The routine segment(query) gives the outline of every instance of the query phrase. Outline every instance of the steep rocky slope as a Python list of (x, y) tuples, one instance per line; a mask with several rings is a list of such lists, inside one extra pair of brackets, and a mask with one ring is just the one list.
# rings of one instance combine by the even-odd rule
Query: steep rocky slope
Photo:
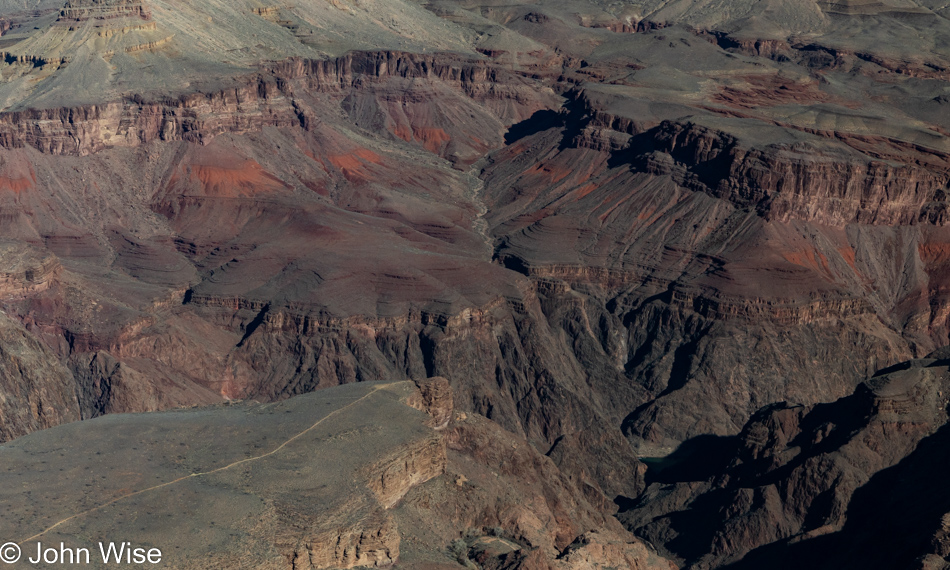
[[(500, 243), (496, 255), (504, 265), (536, 278), (547, 301), (548, 313), (576, 338), (579, 308), (612, 368), (651, 390), (658, 398), (626, 419), (628, 433), (653, 449), (648, 454), (697, 434), (735, 432), (756, 407), (787, 396), (806, 401), (831, 399), (849, 393), (855, 381), (883, 365), (945, 343), (946, 318), (934, 304), (941, 262), (930, 252), (946, 239), (938, 200), (949, 179), (941, 166), (916, 167), (917, 154), (906, 154), (903, 163), (883, 163), (843, 141), (784, 127), (756, 127), (747, 119), (694, 116), (638, 126), (645, 117), (620, 108), (614, 94), (577, 92), (575, 105), (551, 124), (491, 156), (484, 170), (490, 219)], [(919, 155), (944, 160), (938, 151), (925, 150)]]
[(3, 390), (2, 411), (3, 422), (0, 435), (6, 441), (19, 435), (80, 419), (81, 415), (76, 403), (73, 378), (69, 372), (50, 351), (5, 314), (0, 312), (0, 381)]
[[(600, 501), (639, 490), (639, 468), (619, 429), (619, 418), (601, 419), (602, 395), (589, 393), (584, 372), (551, 334), (529, 280), (492, 263), (473, 176), (461, 170), (492, 146), (501, 146), (505, 123), (520, 121), (559, 100), (552, 90), (537, 90), (524, 78), (476, 61), (398, 53), (363, 53), (325, 62), (294, 60), (277, 64), (244, 87), (198, 96), (77, 108), (67, 114), (33, 111), (7, 114), (11, 190), (4, 205), (8, 235), (49, 252), (63, 268), (45, 289), (8, 296), (6, 303), (72, 370), (83, 418), (111, 412), (154, 410), (231, 398), (277, 399), (351, 381), (402, 379), (429, 373), (450, 375), (466, 408), (490, 415), (546, 452), (560, 438), (590, 427), (594, 443), (582, 456), (610, 449), (617, 460), (592, 483), (605, 485)], [(481, 122), (476, 129), (461, 129), (460, 117)], [(418, 164), (412, 177), (405, 179), (404, 160)], [(572, 436), (560, 445), (568, 450), (582, 442)], [(83, 190), (67, 190), (78, 178)], [(544, 408), (552, 398), (560, 412)]]
[[(152, 414), (116, 415), (47, 430), (0, 447), (4, 467), (2, 491), (6, 514), (0, 530), (21, 546), (23, 568), (40, 545), (59, 544), (88, 549), (90, 567), (105, 567), (97, 543), (122, 540), (145, 550), (159, 549), (163, 566), (179, 568), (342, 568), (398, 565), (411, 568), (457, 568), (472, 555), (485, 567), (526, 568), (608, 568), (623, 564), (645, 570), (674, 568), (573, 492), (570, 484), (549, 459), (532, 450), (527, 442), (484, 418), (453, 414), (452, 395), (445, 378), (414, 382), (368, 383), (330, 389), (268, 405), (239, 404)], [(45, 486), (23, 493), (22, 488), (40, 478)]]
[(946, 350), (884, 370), (860, 385), (854, 394), (829, 404), (805, 405), (781, 402), (759, 410), (736, 437), (718, 439), (706, 437), (688, 441), (674, 454), (657, 463), (649, 489), (620, 516), (626, 524), (692, 568), (799, 568), (804, 565), (821, 568), (943, 568), (947, 557), (945, 519), (950, 508), (940, 475), (947, 450), (945, 438), (950, 390), (950, 361)]
[[(0, 217), (5, 350), (19, 358), (3, 370), (1, 434), (6, 439), (76, 419), (243, 399), (276, 401), (340, 384), (446, 376), (458, 411), (484, 416), (550, 458), (576, 494), (603, 515), (615, 511), (614, 498), (641, 496), (646, 466), (637, 458), (663, 456), (696, 437), (734, 437), (764, 405), (788, 399), (810, 406), (844, 397), (874, 371), (949, 343), (947, 202), (950, 180), (945, 8), (919, 3), (740, 3), (725, 11), (703, 2), (683, 11), (679, 3), (471, 2), (394, 3), (315, 2), (299, 5), (139, 2), (4, 3), (0, 95)], [(578, 553), (624, 549), (587, 536), (572, 547)], [(737, 558), (741, 541), (728, 538), (715, 563)], [(585, 531), (580, 524), (555, 541), (560, 552)], [(888, 33), (873, 46), (865, 38), (877, 29)], [(488, 547), (469, 536), (472, 557)]]

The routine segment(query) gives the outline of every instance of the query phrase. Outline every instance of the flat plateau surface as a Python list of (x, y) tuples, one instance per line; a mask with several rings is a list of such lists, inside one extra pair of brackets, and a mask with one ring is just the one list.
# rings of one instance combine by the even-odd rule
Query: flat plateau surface
[(317, 532), (306, 523), (331, 527), (366, 517), (366, 512), (381, 508), (367, 485), (374, 465), (397, 452), (434, 436), (423, 424), (426, 415), (401, 403), (411, 392), (412, 383), (390, 384), (368, 383), (339, 388), (270, 405), (235, 404), (208, 409), (182, 410), (153, 414), (116, 415), (44, 431), (0, 447), (3, 467), (1, 499), (5, 512), (0, 533), (20, 543), (25, 554), (35, 557), (36, 544), (90, 548), (94, 567), (103, 567), (97, 542), (124, 541), (163, 551), (163, 568), (224, 568), (230, 560), (240, 560), (240, 567), (269, 567), (284, 560), (273, 540), (284, 524), (300, 524), (302, 531)]

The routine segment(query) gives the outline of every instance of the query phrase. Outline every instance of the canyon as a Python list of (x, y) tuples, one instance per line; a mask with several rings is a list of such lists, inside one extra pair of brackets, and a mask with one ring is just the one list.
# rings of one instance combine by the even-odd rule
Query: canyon
[[(283, 538), (248, 550), (277, 549), (289, 567), (316, 568), (409, 563), (509, 568), (608, 566), (716, 568), (779, 564), (789, 552), (813, 559), (826, 549), (858, 549), (874, 533), (844, 512), (874, 508), (865, 490), (941, 445), (940, 347), (950, 344), (950, 118), (949, 9), (937, 2), (737, 2), (727, 10), (708, 2), (519, 2), (334, 0), (270, 6), (254, 1), (3, 1), (0, 8), (0, 377), (0, 438), (15, 445), (47, 437), (102, 439), (130, 418), (166, 418), (180, 409), (230, 410), (229, 401), (292, 406), (320, 395), (418, 383), (414, 405), (449, 398), (453, 407), (419, 428), (425, 448), (401, 460), (413, 485), (389, 489), (386, 474), (347, 493), (367, 516), (348, 531), (324, 536), (311, 512), (304, 539), (287, 512), (274, 515)], [(898, 553), (893, 564), (942, 564), (943, 546)], [(875, 374), (903, 362), (924, 380), (896, 380), (902, 373)], [(929, 518), (913, 539), (943, 545)], [(335, 541), (349, 554), (315, 552), (310, 545)], [(466, 465), (461, 480), (446, 476), (446, 461)], [(394, 547), (404, 527), (428, 529)], [(489, 484), (491, 469), (506, 476), (504, 491)], [(544, 502), (532, 502), (536, 486), (549, 486)], [(865, 559), (828, 557), (841, 568)]]
[[(2, 447), (5, 515), (0, 531), (22, 544), (22, 568), (37, 549), (60, 544), (90, 552), (88, 566), (109, 567), (91, 537), (121, 533), (124, 541), (156, 553), (164, 566), (179, 568), (345, 568), (392, 565), (395, 561), (417, 567), (450, 568), (474, 556), (484, 564), (563, 569), (606, 568), (628, 559), (644, 570), (666, 570), (674, 568), (611, 519), (572, 493), (571, 485), (548, 459), (486, 419), (453, 413), (451, 392), (444, 378), (422, 382), (364, 383), (341, 386), (271, 404), (238, 403), (149, 414), (116, 414), (41, 431)], [(39, 476), (45, 487), (24, 494), (21, 490)], [(453, 560), (443, 552), (454, 538), (457, 542)], [(573, 540), (578, 528), (601, 529)], [(375, 421), (378, 413), (386, 416), (385, 425)], [(514, 499), (531, 498), (528, 506)]]

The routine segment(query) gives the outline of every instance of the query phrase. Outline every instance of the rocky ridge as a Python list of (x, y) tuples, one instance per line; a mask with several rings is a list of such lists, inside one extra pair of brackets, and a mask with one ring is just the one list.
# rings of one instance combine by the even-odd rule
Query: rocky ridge
[[(117, 415), (48, 430), (0, 447), (7, 468), (4, 476), (9, 518), (2, 524), (28, 554), (35, 543), (56, 540), (95, 551), (95, 536), (124, 529), (128, 541), (162, 550), (162, 563), (184, 568), (222, 568), (240, 564), (271, 568), (343, 568), (400, 565), (408, 567), (455, 567), (471, 553), (483, 567), (532, 568), (608, 568), (621, 560), (643, 570), (673, 567), (583, 500), (573, 499), (569, 486), (550, 460), (532, 451), (529, 444), (486, 419), (452, 413), (452, 393), (445, 379), (433, 378), (422, 381), (340, 387), (270, 405), (237, 404), (145, 415)], [(18, 479), (43, 476), (49, 484), (29, 497), (18, 492)], [(84, 443), (50, 462), (44, 460), (72, 439)], [(471, 551), (458, 550), (458, 544), (472, 543)], [(502, 443), (508, 458), (496, 456)], [(505, 524), (504, 536), (491, 527)], [(574, 540), (578, 528), (590, 529)], [(439, 421), (434, 429), (423, 424)]]
[(147, 20), (152, 16), (144, 3), (131, 0), (72, 0), (66, 2), (59, 14), (58, 22), (68, 21), (79, 22), (90, 20), (103, 20), (112, 18), (131, 17), (136, 17)]
[(943, 511), (950, 507), (932, 485), (914, 490), (918, 497), (929, 493), (936, 501), (916, 514), (914, 538), (893, 549), (888, 542), (874, 544), (871, 531), (855, 531), (883, 521), (883, 514), (869, 516), (869, 496), (887, 482), (908, 473), (912, 462), (922, 470), (912, 477), (927, 481), (935, 467), (919, 466), (919, 459), (937, 446), (947, 421), (948, 387), (948, 363), (945, 349), (930, 356), (886, 369), (861, 384), (854, 394), (832, 403), (806, 406), (782, 402), (761, 409), (733, 438), (701, 438), (685, 443), (677, 452), (656, 464), (649, 489), (619, 517), (652, 543), (665, 545), (665, 552), (690, 568), (798, 567), (804, 560), (821, 568), (893, 567), (922, 568), (947, 554), (938, 547)]

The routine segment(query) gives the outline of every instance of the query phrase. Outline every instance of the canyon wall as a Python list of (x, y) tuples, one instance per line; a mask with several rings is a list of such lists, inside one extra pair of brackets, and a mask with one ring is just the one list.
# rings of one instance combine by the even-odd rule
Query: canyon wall
[[(479, 54), (364, 50), (322, 59), (287, 57), (183, 93), (142, 92), (92, 104), (0, 112), (0, 213), (7, 266), (0, 274), (6, 350), (0, 434), (6, 441), (74, 419), (245, 400), (275, 402), (343, 384), (445, 377), (414, 395), (413, 407), (440, 410), (429, 423), (441, 430), (401, 455), (378, 458), (365, 505), (286, 549), (299, 567), (384, 565), (404, 555), (392, 509), (401, 504), (421, 518), (445, 489), (420, 486), (457, 460), (481, 475), (479, 488), (457, 478), (440, 481), (503, 507), (487, 513), (461, 499), (449, 503), (472, 528), (505, 527), (508, 535), (438, 536), (443, 545), (460, 538), (458, 557), (489, 567), (544, 567), (535, 550), (567, 569), (602, 555), (618, 564), (644, 559), (640, 547), (609, 517), (621, 507), (626, 524), (682, 563), (724, 565), (775, 542), (827, 528), (844, 529), (843, 506), (868, 477), (799, 492), (676, 479), (672, 496), (661, 496), (656, 465), (696, 445), (744, 442), (743, 462), (759, 461), (761, 438), (802, 423), (824, 401), (866, 414), (902, 413), (900, 405), (855, 389), (877, 370), (949, 344), (947, 196), (950, 170), (939, 97), (905, 104), (895, 96), (897, 81), (924, 81), (863, 58), (852, 67), (804, 65), (799, 47), (766, 41), (735, 43), (678, 25), (584, 25), (572, 46), (561, 42), (558, 14), (509, 9), (481, 15), (476, 24), (504, 38), (493, 17), (524, 36), (524, 48), (481, 44)], [(682, 547), (673, 534), (702, 525), (679, 512), (731, 491), (737, 515), (718, 520), (707, 545)], [(518, 505), (520, 478), (553, 484), (530, 506)], [(478, 463), (498, 464), (512, 481), (496, 487)], [(870, 471), (894, 466), (907, 448), (900, 438), (885, 441), (896, 453)], [(873, 94), (873, 104), (855, 98), (852, 79)], [(651, 66), (650, 58), (678, 62), (677, 73)], [(805, 469), (787, 481), (794, 487), (814, 472)], [(912, 83), (928, 94), (940, 85)], [(897, 422), (904, 436), (918, 428)]]

